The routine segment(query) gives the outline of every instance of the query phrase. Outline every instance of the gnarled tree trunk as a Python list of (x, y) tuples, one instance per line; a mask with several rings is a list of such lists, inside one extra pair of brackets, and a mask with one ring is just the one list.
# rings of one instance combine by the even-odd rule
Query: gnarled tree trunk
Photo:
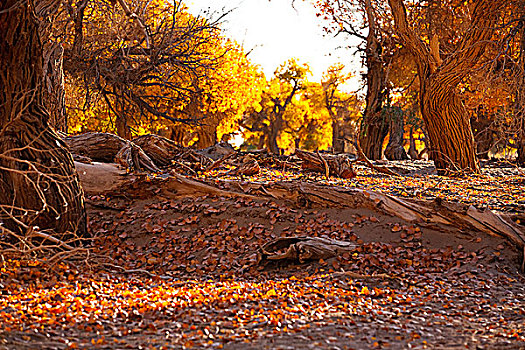
[(5, 0), (0, 3), (0, 75), (0, 221), (10, 230), (21, 233), (33, 230), (36, 226), (41, 230), (50, 229), (59, 233), (76, 231), (80, 235), (86, 235), (86, 224), (82, 190), (80, 186), (71, 155), (64, 144), (49, 126), (49, 112), (45, 109), (44, 98), (45, 80), (44, 59), (49, 38), (48, 30), (52, 19), (60, 4), (60, 0)]
[(480, 60), (493, 33), (505, 1), (501, 0), (482, 0), (472, 3), (473, 7), (469, 29), (458, 44), (456, 51), (442, 60), (439, 53), (439, 40), (436, 36), (430, 37), (430, 44), (426, 45), (416, 34), (415, 30), (409, 26), (403, 0), (389, 0), (390, 5), (399, 35), (416, 60), (420, 82), (420, 104), (422, 116), (425, 123), (429, 139), (430, 150), (429, 154), (439, 172), (447, 170), (458, 171), (480, 172), (479, 164), (475, 152), (474, 139), (467, 111), (457, 91), (457, 87)]

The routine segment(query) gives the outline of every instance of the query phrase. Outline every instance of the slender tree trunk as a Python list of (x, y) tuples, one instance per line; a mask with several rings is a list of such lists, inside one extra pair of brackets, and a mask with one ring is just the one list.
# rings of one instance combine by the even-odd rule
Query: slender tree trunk
[(517, 162), (520, 167), (525, 167), (525, 21), (522, 19), (521, 24), (520, 57), (520, 64), (519, 81), (515, 99), (516, 103), (516, 115), (519, 123), (517, 135)]
[(411, 126), (410, 131), (409, 142), (410, 142), (408, 154), (412, 160), (416, 160), (419, 159), (419, 154), (418, 154), (414, 136), (414, 128), (415, 127)]
[(391, 119), (389, 133), (390, 135), (388, 144), (385, 150), (385, 157), (389, 160), (407, 160), (408, 157), (404, 148), (404, 122), (402, 112), (391, 115)]
[(66, 146), (49, 126), (49, 114), (44, 105), (44, 90), (46, 86), (44, 72), (45, 47), (49, 39), (48, 30), (52, 19), (60, 4), (60, 0), (31, 0), (25, 1), (5, 0), (0, 3), (0, 176), (0, 221), (11, 230), (23, 233), (37, 227), (41, 230), (51, 229), (59, 233), (76, 231), (80, 235), (86, 235), (86, 224), (83, 195), (74, 166), (73, 160)]
[(344, 128), (342, 128), (339, 121), (334, 118), (332, 118), (332, 151), (335, 155), (336, 154), (344, 153)]
[(365, 5), (369, 27), (366, 45), (367, 86), (366, 103), (359, 139), (361, 147), (366, 156), (370, 159), (376, 160), (382, 158), (382, 148), (384, 140), (388, 132), (389, 126), (382, 111), (384, 101), (388, 94), (388, 90), (386, 84), (386, 74), (384, 65), (382, 47), (377, 37), (377, 32), (374, 13), (369, 0)]

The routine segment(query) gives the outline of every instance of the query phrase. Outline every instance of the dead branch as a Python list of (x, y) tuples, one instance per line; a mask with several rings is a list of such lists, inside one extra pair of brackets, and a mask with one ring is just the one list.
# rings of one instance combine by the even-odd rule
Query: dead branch
[(359, 144), (359, 142), (355, 141), (357, 142), (352, 142), (358, 153), (358, 157), (357, 161), (364, 162), (367, 166), (376, 171), (390, 176), (401, 176), (401, 175), (385, 167), (377, 166), (375, 165), (367, 158)]
[(329, 179), (329, 176), (330, 172), (329, 167), (327, 162), (322, 156), (319, 152), (318, 148), (316, 151), (316, 152), (318, 156), (322, 162), (324, 166), (325, 170), (325, 175), (326, 179)]
[(232, 152), (225, 155), (221, 158), (217, 160), (208, 166), (204, 171), (204, 173), (208, 172), (218, 167), (225, 161), (233, 157), (238, 154), (236, 152)]

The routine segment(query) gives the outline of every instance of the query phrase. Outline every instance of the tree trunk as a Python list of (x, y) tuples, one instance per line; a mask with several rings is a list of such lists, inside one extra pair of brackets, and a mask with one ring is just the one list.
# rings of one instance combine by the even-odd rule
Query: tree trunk
[(517, 164), (522, 167), (525, 167), (525, 20), (522, 20), (520, 47), (520, 70), (518, 78), (519, 80), (515, 101), (516, 105), (516, 116), (518, 120), (517, 143)]
[(194, 146), (199, 149), (203, 149), (214, 145), (218, 142), (217, 135), (217, 125), (209, 121), (201, 127), (197, 132), (198, 140)]
[(339, 121), (333, 118), (332, 119), (332, 151), (335, 155), (336, 154), (344, 153), (344, 144), (345, 146), (344, 137), (345, 136), (343, 133), (344, 129), (341, 126)]
[(44, 106), (45, 71), (44, 67), (45, 47), (49, 39), (49, 27), (60, 3), (58, 0), (21, 1), (13, 0), (5, 0), (0, 3), (0, 83), (0, 221), (9, 229), (16, 232), (25, 233), (38, 226), (40, 230), (51, 229), (58, 233), (73, 232), (83, 236), (86, 234), (86, 222), (82, 190), (80, 186), (71, 155), (65, 145), (48, 124), (50, 116)]
[(471, 125), (474, 136), (475, 143), (476, 147), (476, 151), (478, 158), (483, 159), (488, 159), (489, 152), (494, 145), (494, 135), (492, 129), (491, 130), (492, 121), (487, 114), (482, 111), (478, 112), (476, 117), (471, 118)]
[(418, 154), (414, 136), (414, 127), (412, 126), (411, 125), (410, 132), (409, 140), (410, 144), (408, 154), (412, 160), (416, 160), (420, 159)]
[(382, 47), (377, 37), (376, 28), (375, 17), (369, 0), (365, 5), (369, 24), (369, 31), (366, 44), (367, 87), (366, 104), (359, 139), (361, 147), (365, 155), (370, 159), (377, 160), (382, 158), (382, 148), (384, 140), (388, 132), (389, 125), (386, 121), (382, 112), (384, 100), (388, 94), (388, 90), (386, 84), (386, 74), (382, 54)]
[(62, 63), (63, 59), (64, 50), (61, 43), (50, 41), (44, 44), (44, 77), (45, 81), (44, 98), (44, 104), (50, 115), (49, 124), (51, 126), (56, 130), (67, 134), (67, 119), (65, 103), (64, 76)]
[(455, 171), (467, 171), (477, 173), (481, 172), (475, 152), (474, 139), (467, 111), (457, 92), (457, 87), (480, 61), (491, 38), (506, 0), (481, 0), (474, 2), (469, 29), (458, 43), (456, 51), (451, 54), (443, 61), (440, 56), (439, 39), (435, 36), (431, 36), (429, 46), (418, 36), (417, 31), (409, 26), (403, 0), (388, 0), (399, 36), (414, 56), (417, 66), (420, 83), (420, 104), (422, 116), (428, 133), (430, 150), (429, 154), (440, 174), (448, 170)]
[(389, 133), (390, 135), (389, 142), (385, 150), (385, 155), (388, 160), (407, 160), (408, 157), (404, 148), (404, 124), (402, 110), (397, 113), (393, 113), (391, 117), (390, 128)]
[(280, 155), (280, 150), (278, 146), (277, 140), (279, 136), (281, 130), (283, 126), (283, 122), (282, 115), (278, 114), (274, 116), (275, 118), (269, 127), (269, 132), (266, 139), (266, 146), (269, 151), (273, 154)]
[(467, 110), (455, 90), (455, 85), (451, 85), (448, 81), (448, 76), (443, 74), (429, 75), (421, 82), (421, 113), (426, 126), (430, 145), (429, 156), (438, 170), (438, 173), (442, 173), (446, 170), (457, 171), (464, 171), (478, 173), (480, 172), (479, 164), (476, 156), (474, 139)]

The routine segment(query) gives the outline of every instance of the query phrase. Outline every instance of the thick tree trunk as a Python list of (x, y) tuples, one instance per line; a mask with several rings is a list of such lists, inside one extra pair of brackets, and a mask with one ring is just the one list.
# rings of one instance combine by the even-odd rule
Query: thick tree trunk
[(438, 172), (442, 173), (445, 169), (455, 171), (480, 172), (479, 164), (476, 156), (474, 139), (467, 110), (455, 90), (455, 86), (450, 85), (446, 75), (431, 75), (421, 81), (421, 111), (426, 127), (430, 143), (429, 158), (433, 160)]
[(0, 4), (0, 77), (0, 221), (12, 231), (23, 233), (31, 231), (37, 226), (41, 230), (51, 229), (59, 233), (76, 231), (79, 235), (86, 235), (86, 222), (82, 190), (80, 186), (71, 155), (65, 145), (48, 125), (50, 116), (44, 105), (44, 89), (46, 85), (44, 73), (44, 48), (49, 38), (48, 32), (51, 21), (60, 4), (58, 0), (21, 1), (13, 0), (4, 0)]
[(389, 160), (407, 160), (408, 157), (404, 148), (404, 124), (402, 112), (391, 116), (390, 128), (389, 133), (390, 135), (389, 142), (385, 150), (385, 157)]
[(409, 26), (403, 0), (388, 0), (393, 15), (398, 33), (404, 43), (411, 51), (416, 61), (420, 83), (420, 102), (422, 116), (428, 133), (430, 150), (429, 154), (440, 174), (447, 170), (458, 171), (481, 172), (475, 152), (474, 139), (467, 111), (458, 95), (456, 88), (479, 62), (485, 51), (485, 47), (489, 43), (506, 0), (481, 0), (473, 2), (471, 20), (467, 31), (457, 45), (457, 50), (442, 60), (440, 56), (439, 43), (439, 38), (431, 36), (429, 46), (418, 36), (417, 31)]
[(198, 140), (194, 146), (199, 149), (203, 149), (214, 145), (218, 142), (217, 135), (217, 125), (208, 120), (208, 123), (202, 126), (197, 132)]
[(377, 160), (382, 158), (382, 149), (384, 140), (388, 132), (389, 126), (382, 111), (385, 99), (388, 94), (386, 83), (386, 74), (382, 54), (382, 47), (377, 37), (376, 28), (375, 17), (369, 0), (367, 1), (366, 8), (369, 25), (369, 33), (367, 37), (366, 47), (367, 85), (366, 104), (359, 139), (361, 147), (365, 155), (370, 159)]

